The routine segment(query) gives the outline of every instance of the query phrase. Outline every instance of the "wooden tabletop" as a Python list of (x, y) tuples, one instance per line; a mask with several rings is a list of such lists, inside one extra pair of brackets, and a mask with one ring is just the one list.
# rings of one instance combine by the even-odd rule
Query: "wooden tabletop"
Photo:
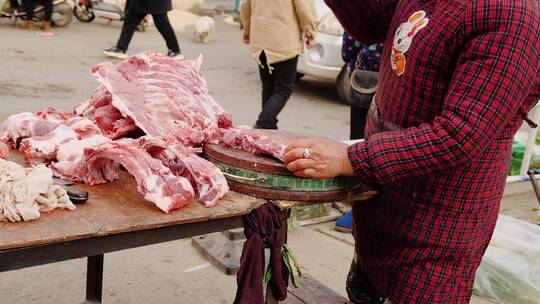
[[(125, 233), (170, 226), (193, 223), (200, 223), (211, 220), (231, 218), (245, 215), (268, 201), (230, 191), (213, 207), (207, 208), (195, 202), (181, 209), (165, 214), (152, 203), (144, 199), (143, 195), (138, 192), (135, 179), (125, 171), (119, 171), (119, 179), (111, 183), (93, 186), (78, 184), (73, 187), (89, 191), (89, 200), (84, 204), (78, 205), (75, 211), (61, 210), (54, 210), (49, 213), (42, 213), (40, 218), (34, 221), (13, 223), (7, 222), (0, 222), (0, 251), (4, 250), (24, 248), (33, 246), (58, 243), (95, 237), (115, 235)], [(374, 196), (376, 192), (366, 186), (354, 200), (367, 200)], [(307, 202), (285, 202), (275, 201), (281, 208), (289, 208), (293, 206), (311, 204)], [(23, 164), (24, 160), (22, 153), (15, 151), (11, 151), (10, 160)]]
[[(265, 202), (252, 197), (229, 191), (218, 203), (216, 207), (206, 208), (195, 202), (184, 208), (166, 214), (159, 210), (153, 203), (146, 201), (138, 191), (135, 180), (126, 172), (121, 171), (119, 179), (111, 183), (96, 186), (80, 185), (73, 186), (90, 192), (89, 201), (82, 205), (78, 205), (75, 211), (55, 210), (49, 213), (43, 213), (38, 220), (30, 222), (8, 223), (0, 223), (0, 250), (10, 249), (62, 242), (72, 240), (137, 231), (168, 226), (241, 216), (260, 206)], [(24, 162), (19, 152), (11, 152), (11, 160), (20, 163)]]

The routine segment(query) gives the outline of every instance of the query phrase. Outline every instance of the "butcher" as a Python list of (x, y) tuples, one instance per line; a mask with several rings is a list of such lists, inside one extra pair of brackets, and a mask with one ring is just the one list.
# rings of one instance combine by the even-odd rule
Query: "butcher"
[(476, 271), (494, 230), (510, 161), (512, 138), (540, 97), (540, 2), (536, 0), (474, 0), (452, 1), (418, 0), (325, 0), (347, 31), (356, 39), (365, 43), (384, 43), (377, 93), (370, 109), (365, 140), (350, 147), (328, 140), (301, 140), (291, 143), (286, 149), (285, 160), (289, 170), (299, 176), (317, 178), (329, 178), (341, 175), (355, 176), (379, 190), (378, 197), (366, 203), (360, 202), (353, 204), (355, 255), (347, 281), (347, 290), (352, 303), (469, 303)]

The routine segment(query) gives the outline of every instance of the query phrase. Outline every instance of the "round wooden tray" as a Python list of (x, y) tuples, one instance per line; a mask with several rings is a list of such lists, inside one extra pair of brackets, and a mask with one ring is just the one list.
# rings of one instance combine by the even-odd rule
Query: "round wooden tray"
[(353, 196), (358, 191), (365, 190), (357, 179), (348, 177), (340, 177), (329, 179), (311, 179), (296, 177), (288, 171), (284, 163), (272, 157), (261, 155), (256, 155), (222, 145), (209, 144), (204, 146), (205, 158), (216, 165), (225, 175), (232, 190), (237, 192), (267, 199), (320, 202), (344, 200)]

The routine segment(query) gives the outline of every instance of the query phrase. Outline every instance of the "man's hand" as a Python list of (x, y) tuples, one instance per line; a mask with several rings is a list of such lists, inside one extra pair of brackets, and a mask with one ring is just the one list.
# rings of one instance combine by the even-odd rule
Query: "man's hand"
[(306, 45), (307, 49), (310, 49), (314, 47), (315, 46), (315, 42), (313, 36), (311, 34), (307, 34), (306, 37)]
[(249, 44), (250, 42), (250, 38), (249, 34), (245, 34), (244, 32), (243, 36), (243, 40), (244, 44)]
[(297, 176), (313, 178), (332, 178), (338, 176), (354, 176), (354, 171), (348, 157), (348, 146), (342, 143), (332, 141), (324, 139), (305, 139), (292, 142), (285, 150), (284, 160), (287, 165), (287, 169), (292, 172)]

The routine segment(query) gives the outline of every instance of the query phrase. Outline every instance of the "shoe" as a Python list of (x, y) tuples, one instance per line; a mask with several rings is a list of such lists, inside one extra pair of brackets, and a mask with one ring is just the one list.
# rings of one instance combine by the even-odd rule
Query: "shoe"
[(336, 221), (335, 228), (336, 231), (347, 233), (352, 233), (352, 211), (350, 211), (344, 215)]
[(49, 21), (44, 21), (42, 24), (42, 30), (46, 32), (50, 31), (51, 27), (51, 22)]
[(167, 54), (167, 56), (173, 58), (177, 60), (183, 60), (184, 58), (184, 56), (179, 52), (169, 51)]
[(253, 129), (270, 130), (278, 130), (278, 127), (276, 126), (263, 126), (256, 124), (253, 127)]
[(104, 54), (109, 57), (114, 58), (121, 59), (125, 59), (129, 56), (126, 53), (126, 51), (117, 47), (113, 47), (105, 50), (103, 50), (103, 54)]
[(22, 24), (21, 28), (25, 30), (33, 30), (34, 28), (34, 22), (32, 21), (26, 21)]
[(253, 127), (253, 129), (257, 129), (270, 130), (278, 130), (278, 128), (276, 124), (272, 125), (267, 125), (259, 124), (257, 121)]

